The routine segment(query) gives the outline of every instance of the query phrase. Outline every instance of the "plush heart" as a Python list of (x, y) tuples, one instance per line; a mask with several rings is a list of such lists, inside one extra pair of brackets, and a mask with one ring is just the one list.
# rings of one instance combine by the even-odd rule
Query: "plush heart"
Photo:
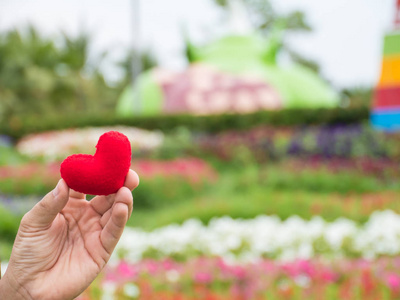
[(124, 184), (125, 178), (129, 170), (131, 161), (131, 147), (128, 138), (124, 135), (115, 131), (111, 131), (102, 135), (99, 139), (94, 156), (85, 154), (78, 154), (67, 157), (63, 162), (60, 169), (61, 176), (65, 181), (69, 187), (76, 191), (86, 194), (97, 195), (108, 195), (117, 192)]

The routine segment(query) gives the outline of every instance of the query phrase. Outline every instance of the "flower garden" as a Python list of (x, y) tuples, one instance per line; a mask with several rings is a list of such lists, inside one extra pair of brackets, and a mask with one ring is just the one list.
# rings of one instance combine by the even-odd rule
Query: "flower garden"
[(45, 193), (52, 189), (60, 177), (60, 162), (71, 153), (93, 153), (96, 140), (104, 131), (117, 130), (129, 136), (133, 151), (132, 166), (142, 179), (140, 185), (134, 192), (134, 212), (110, 262), (96, 280), (78, 299), (82, 300), (103, 299), (238, 299), (398, 299), (400, 295), (400, 206), (398, 200), (400, 189), (399, 148), (400, 134), (376, 132), (368, 124), (281, 126), (261, 125), (249, 129), (203, 132), (181, 127), (169, 131), (147, 130), (131, 127), (94, 127), (53, 131), (31, 134), (17, 140), (4, 135), (0, 137), (0, 254), (3, 273), (20, 219)]
[[(294, 11), (285, 11), (272, 1), (214, 0), (215, 8), (220, 10), (221, 21), (198, 30), (204, 40), (200, 46), (187, 30), (190, 19), (180, 24), (181, 57), (187, 66), (179, 71), (164, 67), (159, 55), (161, 50), (174, 65), (178, 56), (163, 47), (145, 49), (136, 41), (125, 46), (113, 35), (110, 49), (101, 49), (90, 26), (75, 35), (69, 35), (67, 30), (48, 37), (33, 25), (19, 28), (16, 23), (26, 24), (23, 17), (8, 29), (0, 32), (0, 248), (1, 276), (6, 270), (21, 219), (41, 198), (54, 188), (60, 178), (60, 164), (69, 155), (79, 153), (94, 154), (97, 141), (103, 133), (113, 130), (126, 134), (132, 148), (131, 168), (140, 176), (140, 184), (133, 192), (133, 213), (108, 263), (93, 282), (76, 300), (276, 300), (286, 299), (337, 300), (400, 300), (400, 132), (383, 132), (373, 128), (399, 129), (400, 62), (399, 55), (400, 4), (398, 0), (394, 31), (385, 37), (381, 74), (377, 88), (350, 86), (351, 82), (364, 82), (358, 78), (350, 80), (347, 63), (340, 65), (338, 69), (348, 82), (341, 87), (327, 72), (322, 57), (310, 57), (289, 40), (313, 30), (314, 22), (310, 22), (299, 4)], [(174, 28), (158, 24), (166, 43), (174, 43), (169, 34)], [(63, 21), (62, 10), (51, 11), (50, 6), (44, 17)], [(114, 150), (125, 153), (124, 166), (130, 162), (128, 142), (124, 138), (126, 151)], [(157, 13), (158, 4), (152, 3), (149, 17)], [(111, 220), (118, 213), (107, 215), (103, 212), (98, 214)], [(107, 20), (117, 26), (122, 24), (112, 21), (112, 14), (107, 14)], [(166, 19), (173, 19), (178, 14), (165, 13)], [(134, 18), (146, 11), (137, 7)], [(133, 30), (140, 36), (139, 21)], [(88, 178), (96, 183), (103, 182), (104, 174), (101, 179)], [(120, 51), (120, 61), (114, 54), (114, 49)], [(105, 24), (106, 19), (101, 16), (99, 25)], [(332, 56), (321, 48), (321, 55)], [(331, 58), (337, 61), (337, 50)], [(310, 46), (319, 50), (318, 43)], [(121, 182), (127, 167), (121, 173)]]

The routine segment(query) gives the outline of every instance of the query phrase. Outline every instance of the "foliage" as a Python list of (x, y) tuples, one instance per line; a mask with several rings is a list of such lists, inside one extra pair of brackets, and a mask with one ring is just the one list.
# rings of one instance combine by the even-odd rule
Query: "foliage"
[(195, 140), (195, 135), (191, 132), (187, 128), (182, 126), (170, 131), (166, 136), (165, 134), (164, 140), (161, 146), (156, 148), (151, 153), (147, 153), (148, 156), (154, 159), (173, 159), (179, 157), (187, 157), (199, 152), (198, 146)]
[[(217, 161), (213, 164), (218, 171), (217, 175), (207, 163), (197, 159), (178, 159), (167, 161), (134, 161), (132, 165), (141, 178), (141, 185), (134, 191), (135, 217), (130, 220), (130, 225), (149, 227), (155, 227), (173, 222), (181, 222), (188, 218), (196, 216), (206, 223), (214, 216), (230, 215), (235, 217), (250, 218), (262, 213), (275, 214), (287, 219), (293, 212), (305, 218), (309, 218), (316, 213), (329, 220), (342, 216), (347, 216), (359, 221), (365, 221), (366, 216), (375, 209), (390, 208), (396, 211), (400, 211), (396, 201), (397, 195), (400, 190), (398, 168), (392, 163), (370, 169), (369, 163), (366, 169), (361, 161), (361, 167), (352, 160), (343, 160), (330, 162), (294, 160), (260, 166), (243, 156), (243, 161), (226, 163)], [(54, 187), (59, 177), (59, 163), (44, 164), (30, 163), (17, 166), (0, 167), (0, 189), (3, 193), (11, 195), (32, 195), (43, 196)], [(374, 168), (392, 172), (385, 175)]]
[(377, 175), (383, 175), (388, 171), (392, 172), (397, 166), (392, 163), (400, 161), (399, 144), (400, 135), (395, 133), (389, 134), (375, 131), (367, 124), (360, 125), (359, 124), (346, 125), (308, 126), (279, 128), (268, 126), (261, 126), (245, 131), (231, 130), (214, 134), (205, 134), (195, 139), (199, 152), (205, 153), (216, 156), (220, 159), (244, 165), (251, 163), (269, 163), (273, 161), (280, 161), (290, 158), (302, 158), (305, 165), (315, 162), (331, 162), (339, 165), (348, 164), (348, 159), (352, 158), (355, 164), (353, 168), (369, 172), (373, 172)]
[(215, 0), (216, 4), (222, 6), (227, 6), (228, 1), (226, 0)]
[(141, 66), (141, 71), (143, 72), (152, 68), (157, 65), (156, 59), (150, 50), (146, 50), (139, 53), (136, 51), (130, 50), (126, 56), (120, 61), (116, 64), (124, 71), (124, 76), (122, 80), (117, 84), (124, 88), (128, 85), (132, 84), (132, 79), (133, 81), (132, 75), (133, 73), (132, 66), (134, 59), (139, 59)]
[[(37, 120), (45, 116), (52, 116), (57, 119), (61, 112), (69, 115), (70, 119), (76, 111), (87, 113), (97, 114), (102, 112), (113, 111), (120, 93), (131, 80), (131, 69), (129, 65), (133, 56), (131, 50), (118, 65), (122, 70), (123, 78), (112, 87), (107, 83), (101, 71), (101, 65), (108, 52), (103, 53), (97, 57), (90, 56), (91, 38), (89, 33), (84, 31), (77, 36), (70, 36), (66, 34), (61, 34), (55, 38), (42, 37), (32, 25), (23, 32), (13, 30), (0, 34), (0, 121), (18, 126), (21, 121), (28, 116)], [(146, 52), (141, 54), (144, 68), (149, 68), (155, 64), (154, 58)]]
[(298, 11), (294, 11), (289, 13), (285, 15), (280, 15), (277, 11), (273, 6), (269, 0), (245, 0), (244, 2), (248, 10), (249, 10), (250, 18), (256, 28), (267, 34), (272, 30), (277, 23), (284, 23), (287, 30), (296, 31), (311, 31), (311, 27), (307, 23), (304, 13)]
[[(142, 182), (134, 194), (136, 201), (135, 207), (152, 209), (163, 206), (192, 199), (195, 194), (204, 187), (217, 179), (217, 175), (213, 168), (203, 161), (198, 159), (177, 159), (169, 161), (133, 161), (132, 166), (139, 174), (142, 179)], [(2, 194), (17, 195), (30, 195), (43, 196), (49, 192), (55, 185), (60, 178), (60, 163), (55, 163), (43, 164), (33, 162), (17, 166), (7, 166), (0, 168), (0, 190)]]
[(165, 207), (170, 207), (180, 203), (191, 201), (194, 193), (199, 190), (201, 190), (201, 186), (196, 187), (190, 184), (181, 178), (177, 178), (165, 179), (161, 177), (157, 177), (148, 181), (142, 180), (140, 185), (133, 194), (134, 200), (134, 205), (135, 209), (141, 209), (148, 210), (161, 209)]
[[(305, 31), (307, 32), (312, 30), (310, 25), (309, 25), (303, 12), (299, 11), (295, 11), (285, 14), (278, 13), (278, 12), (274, 7), (270, 0), (242, 0), (245, 6), (249, 15), (250, 20), (254, 28), (256, 29), (268, 38), (272, 37), (283, 28), (288, 33), (292, 32)], [(278, 41), (279, 47), (278, 46), (280, 52), (285, 52), (293, 61), (310, 68), (318, 72), (319, 68), (318, 64), (314, 61), (308, 58), (306, 58), (293, 49), (287, 42), (282, 40)], [(229, 2), (232, 0), (214, 0), (217, 5), (225, 8), (229, 7)]]
[(3, 146), (0, 143), (0, 166), (13, 165), (21, 164), (27, 162), (28, 158), (22, 155), (16, 151), (12, 148)]
[(359, 126), (336, 126), (315, 128), (307, 129), (300, 131), (290, 144), (288, 151), (290, 154), (302, 156), (305, 155), (319, 155), (326, 158), (335, 157), (383, 157), (388, 156), (388, 151), (384, 146), (383, 140), (384, 136), (373, 130), (368, 126)]
[(57, 114), (61, 111), (70, 112), (81, 110), (90, 111), (100, 111), (99, 99), (101, 99), (103, 107), (110, 108), (114, 106), (115, 100), (115, 93), (107, 85), (98, 68), (100, 61), (88, 65), (88, 54), (90, 42), (90, 37), (86, 32), (76, 37), (71, 37), (64, 35), (57, 41), (42, 37), (33, 27), (29, 27), (23, 34), (15, 30), (0, 34), (0, 119), (10, 122), (17, 122), (16, 118), (21, 115), (29, 114), (37, 117), (49, 114)]
[(0, 204), (0, 234), (1, 238), (9, 241), (13, 241), (19, 225), (20, 218), (4, 208)]
[(195, 132), (219, 132), (225, 130), (246, 130), (256, 126), (267, 125), (282, 126), (340, 124), (351, 124), (363, 122), (369, 119), (369, 109), (365, 107), (348, 109), (339, 108), (333, 109), (289, 109), (277, 111), (261, 111), (249, 114), (239, 115), (232, 114), (203, 116), (183, 115), (141, 116), (137, 116), (130, 118), (125, 118), (116, 116), (110, 113), (79, 113), (56, 115), (58, 116), (45, 115), (40, 118), (29, 116), (23, 116), (15, 117), (12, 122), (0, 122), (0, 132), (17, 139), (25, 135), (32, 133), (69, 128), (76, 128), (92, 126), (104, 126), (123, 125), (132, 126), (145, 129), (156, 129), (166, 132), (172, 131), (179, 127), (185, 127), (189, 130)]
[[(286, 15), (279, 15), (269, 0), (244, 0), (244, 3), (249, 13), (252, 22), (255, 28), (259, 29), (263, 32), (268, 33), (274, 26), (278, 22), (284, 22), (289, 30), (311, 31), (311, 27), (306, 23), (305, 17), (303, 13), (299, 11), (295, 11), (290, 13)], [(229, 7), (229, 0), (215, 0), (216, 4), (223, 7)]]
[[(167, 193), (161, 189), (161, 182), (147, 181), (142, 180), (143, 187), (138, 189), (134, 194), (139, 193), (135, 199), (136, 203), (150, 197), (155, 193), (151, 188), (159, 190), (160, 194), (159, 204), (154, 205), (151, 209), (141, 210), (139, 204), (133, 218), (129, 221), (130, 225), (148, 228), (154, 228), (176, 222), (182, 222), (187, 219), (195, 217), (207, 223), (214, 217), (227, 215), (238, 218), (252, 218), (261, 213), (270, 214), (275, 214), (284, 219), (288, 218), (294, 213), (309, 220), (314, 214), (318, 214), (327, 220), (333, 220), (341, 216), (345, 216), (361, 222), (365, 221), (368, 215), (376, 209), (390, 208), (400, 213), (400, 207), (396, 199), (400, 188), (398, 180), (392, 178), (386, 182), (382, 182), (379, 177), (349, 170), (344, 170), (333, 173), (324, 166), (314, 170), (305, 168), (302, 170), (291, 166), (273, 165), (262, 168), (241, 165), (237, 167), (229, 167), (219, 168), (219, 179), (213, 184), (207, 184), (189, 194), (180, 194), (184, 197), (178, 200), (179, 196), (167, 197), (172, 193), (178, 196), (181, 192), (179, 185), (172, 185), (171, 191)], [(143, 198), (139, 196), (140, 192), (147, 195)], [(185, 186), (181, 181), (181, 186), (184, 191)], [(391, 193), (385, 190), (393, 190)], [(168, 180), (164, 179), (166, 185)]]
[(173, 223), (181, 223), (190, 218), (196, 218), (206, 224), (216, 217), (229, 216), (244, 219), (253, 218), (261, 214), (276, 215), (285, 220), (294, 214), (308, 220), (312, 218), (315, 214), (319, 214), (324, 220), (332, 221), (341, 217), (346, 217), (360, 223), (367, 221), (368, 215), (377, 209), (392, 209), (400, 213), (400, 206), (397, 200), (399, 192), (387, 192), (360, 194), (339, 195), (335, 194), (331, 195), (300, 190), (287, 191), (267, 190), (257, 189), (245, 195), (241, 194), (229, 195), (225, 197), (200, 195), (194, 199), (189, 199), (185, 202), (170, 205), (161, 209), (150, 210), (137, 208), (128, 222), (129, 226), (143, 228), (147, 230), (154, 229)]
[(360, 87), (356, 87), (344, 89), (341, 92), (343, 101), (343, 105), (347, 107), (358, 107), (362, 106), (366, 107), (370, 107), (372, 106), (373, 94), (374, 93), (373, 88), (369, 87), (361, 86)]
[(0, 204), (0, 260), (8, 259), (11, 251), (11, 246), (17, 233), (21, 217), (21, 216), (16, 215), (10, 211), (5, 208)]

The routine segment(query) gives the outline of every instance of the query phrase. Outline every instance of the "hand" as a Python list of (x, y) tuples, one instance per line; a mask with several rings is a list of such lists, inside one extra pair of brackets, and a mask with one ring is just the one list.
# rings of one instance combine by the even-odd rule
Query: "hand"
[(3, 279), (0, 280), (0, 299), (27, 299), (54, 300), (73, 299), (83, 292), (97, 276), (109, 259), (115, 247), (121, 236), (126, 223), (132, 212), (133, 203), (131, 190), (137, 187), (139, 183), (138, 175), (134, 171), (130, 170), (126, 178), (124, 186), (115, 194), (107, 196), (97, 196), (89, 202), (85, 200), (85, 195), (69, 189), (64, 181), (60, 180), (56, 188), (48, 194), (23, 217), (13, 248), (8, 267)]

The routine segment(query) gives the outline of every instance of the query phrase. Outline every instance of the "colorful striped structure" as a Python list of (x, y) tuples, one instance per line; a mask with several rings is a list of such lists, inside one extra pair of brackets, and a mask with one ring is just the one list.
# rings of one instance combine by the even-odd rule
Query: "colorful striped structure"
[(400, 130), (400, 30), (391, 33), (385, 36), (384, 43), (383, 56), (380, 79), (376, 89), (371, 116), (371, 122), (375, 128), (387, 131), (395, 131)]

